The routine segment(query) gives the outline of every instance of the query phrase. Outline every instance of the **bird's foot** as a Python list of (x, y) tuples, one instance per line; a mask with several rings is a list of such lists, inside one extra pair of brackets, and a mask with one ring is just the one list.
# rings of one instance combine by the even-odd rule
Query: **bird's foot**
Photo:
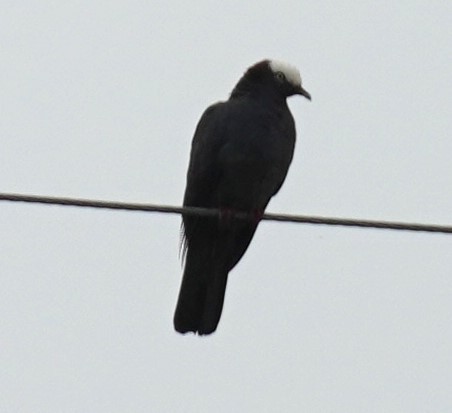
[(232, 208), (219, 208), (219, 219), (220, 225), (227, 225), (231, 223), (235, 219), (242, 219), (242, 218), (256, 225), (262, 220), (264, 214), (264, 210), (258, 209), (251, 210), (248, 214), (242, 211), (242, 212)]
[(256, 209), (252, 211), (252, 217), (253, 223), (257, 225), (262, 219), (264, 214), (264, 210)]

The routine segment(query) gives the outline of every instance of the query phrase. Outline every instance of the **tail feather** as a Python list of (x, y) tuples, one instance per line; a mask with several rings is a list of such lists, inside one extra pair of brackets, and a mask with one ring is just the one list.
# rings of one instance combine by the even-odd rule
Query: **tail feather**
[(174, 317), (174, 327), (179, 333), (194, 332), (201, 335), (213, 333), (216, 329), (221, 316), (224, 300), (228, 273), (225, 271), (217, 271), (206, 263), (202, 263), (189, 253), (187, 258), (180, 291)]
[(193, 332), (202, 335), (213, 333), (217, 328), (222, 312), (228, 276), (229, 271), (236, 265), (247, 249), (256, 230), (257, 223), (249, 223), (235, 222), (229, 224), (226, 230), (220, 230), (218, 224), (198, 226), (196, 236), (192, 235), (189, 239), (182, 282), (174, 317), (174, 329), (181, 333)]
[(228, 276), (228, 272), (224, 271), (216, 271), (211, 278), (207, 286), (204, 302), (203, 312), (198, 331), (199, 334), (211, 334), (216, 330), (222, 313)]

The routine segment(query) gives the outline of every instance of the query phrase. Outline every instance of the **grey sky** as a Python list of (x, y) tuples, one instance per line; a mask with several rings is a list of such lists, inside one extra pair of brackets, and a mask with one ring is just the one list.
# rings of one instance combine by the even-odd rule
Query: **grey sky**
[[(180, 336), (172, 330), (172, 317), (182, 271), (178, 258), (179, 216), (103, 211), (0, 203), (0, 412), (300, 412), (444, 412), (452, 410), (452, 330), (452, 236), (269, 223), (262, 223), (247, 254), (230, 276), (223, 316), (218, 331), (211, 337)], [(191, 139), (197, 121), (207, 105), (225, 98), (246, 68), (264, 57), (278, 58), (297, 66), (314, 101), (294, 98), (289, 102), (297, 124), (298, 141), (294, 160), (284, 187), (271, 204), (268, 211), (451, 224), (452, 198), (451, 81), (452, 5), (445, 1), (378, 2), (271, 1), (257, 2), (69, 2), (5, 1), (0, 16), (0, 138), (0, 191), (169, 204), (181, 204)]]

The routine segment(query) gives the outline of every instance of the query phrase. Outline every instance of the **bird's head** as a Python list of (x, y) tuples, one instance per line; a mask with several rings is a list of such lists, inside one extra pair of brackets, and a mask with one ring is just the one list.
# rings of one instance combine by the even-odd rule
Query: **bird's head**
[(310, 100), (311, 100), (311, 95), (302, 87), (302, 83), (301, 76), (299, 71), (296, 67), (286, 63), (276, 60), (268, 60), (268, 66), (272, 73), (273, 77), (273, 81), (278, 89), (287, 97), (291, 96), (296, 94), (301, 95)]
[(231, 96), (237, 96), (250, 93), (254, 93), (278, 96), (283, 99), (296, 94), (301, 95), (310, 100), (311, 96), (302, 86), (301, 76), (297, 68), (287, 63), (276, 60), (263, 60), (250, 67), (245, 73), (236, 86)]

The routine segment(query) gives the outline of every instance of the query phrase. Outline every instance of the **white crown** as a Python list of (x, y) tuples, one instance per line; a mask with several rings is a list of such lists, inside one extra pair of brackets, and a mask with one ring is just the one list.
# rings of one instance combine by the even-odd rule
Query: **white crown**
[(301, 86), (301, 78), (299, 70), (294, 66), (284, 62), (276, 60), (270, 60), (269, 65), (271, 69), (274, 73), (278, 72), (282, 72), (285, 76), (288, 81), (295, 86)]

